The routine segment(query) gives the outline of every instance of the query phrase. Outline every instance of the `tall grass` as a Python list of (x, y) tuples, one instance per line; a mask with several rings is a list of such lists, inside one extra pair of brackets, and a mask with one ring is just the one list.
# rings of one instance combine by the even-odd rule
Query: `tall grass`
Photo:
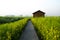
[(20, 36), (22, 31), (28, 20), (26, 17), (25, 19), (24, 19), (14, 22), (3, 24), (0, 25), (0, 40), (18, 40)]
[(60, 40), (60, 17), (47, 17), (43, 18), (33, 18), (31, 19), (33, 24), (34, 24), (34, 26), (36, 30), (39, 37), (40, 38), (44, 40)]

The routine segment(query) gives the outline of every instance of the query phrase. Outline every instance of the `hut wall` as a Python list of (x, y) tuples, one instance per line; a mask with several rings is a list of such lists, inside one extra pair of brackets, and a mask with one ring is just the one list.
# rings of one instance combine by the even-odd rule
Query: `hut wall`
[(44, 17), (44, 14), (40, 12), (36, 12), (38, 13), (34, 13), (33, 16), (34, 17)]

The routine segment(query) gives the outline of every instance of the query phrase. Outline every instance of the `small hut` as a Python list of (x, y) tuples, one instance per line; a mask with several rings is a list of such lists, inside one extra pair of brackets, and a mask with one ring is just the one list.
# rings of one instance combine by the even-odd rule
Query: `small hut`
[(45, 13), (39, 10), (33, 13), (33, 17), (44, 17), (45, 15)]

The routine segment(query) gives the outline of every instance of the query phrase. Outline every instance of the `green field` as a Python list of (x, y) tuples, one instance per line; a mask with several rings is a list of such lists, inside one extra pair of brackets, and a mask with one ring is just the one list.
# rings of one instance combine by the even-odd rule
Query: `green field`
[[(8, 23), (8, 22), (4, 24), (0, 24), (0, 40), (18, 40), (19, 39), (23, 29), (24, 29), (25, 26), (28, 20), (28, 18), (26, 18), (13, 22)], [(12, 19), (12, 18), (11, 17), (11, 19)]]
[(39, 17), (41, 18), (32, 18), (31, 20), (34, 26), (38, 36), (39, 36), (40, 39), (47, 40), (60, 40), (60, 17), (43, 17), (45, 18), (41, 17), (43, 18)]
[[(34, 18), (29, 17), (25, 18), (24, 16), (24, 18), (18, 17), (0, 17), (0, 40), (18, 40), (19, 39), (21, 35), (23, 30), (24, 30), (26, 23), (27, 25), (28, 19), (32, 18), (31, 19), (31, 20), (33, 24), (37, 34), (39, 38), (39, 39), (46, 40), (60, 40), (60, 16), (53, 16), (49, 17), (44, 17)], [(13, 20), (12, 21), (12, 19), (13, 19)]]

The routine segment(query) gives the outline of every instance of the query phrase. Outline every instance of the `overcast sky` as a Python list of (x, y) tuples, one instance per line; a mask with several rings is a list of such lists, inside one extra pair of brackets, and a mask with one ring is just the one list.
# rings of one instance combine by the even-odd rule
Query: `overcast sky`
[(51, 16), (49, 15), (54, 16), (54, 15), (57, 16), (57, 15), (60, 16), (60, 0), (0, 0), (0, 14), (1, 16), (8, 15), (18, 15), (31, 16), (33, 12), (37, 11), (38, 10), (44, 11), (45, 12), (47, 16)]

